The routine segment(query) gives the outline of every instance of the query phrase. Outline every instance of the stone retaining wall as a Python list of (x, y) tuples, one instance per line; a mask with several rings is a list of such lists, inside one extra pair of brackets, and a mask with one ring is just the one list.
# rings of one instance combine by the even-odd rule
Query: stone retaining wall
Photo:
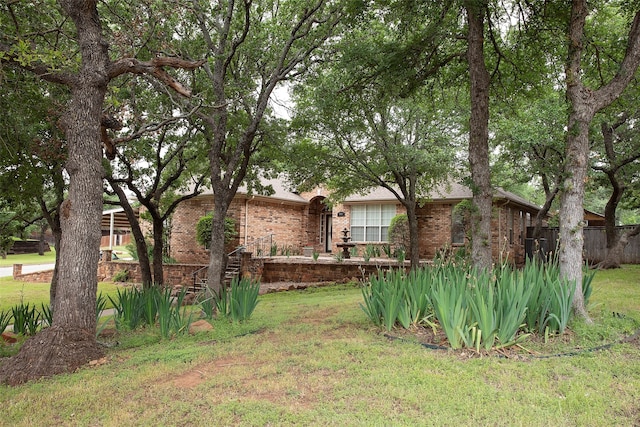
[[(250, 265), (254, 266), (251, 277), (258, 273), (263, 283), (282, 282), (344, 282), (352, 280), (361, 280), (365, 279), (381, 270), (386, 270), (400, 267), (396, 260), (371, 260), (367, 263), (361, 258), (350, 259), (339, 262), (333, 259), (321, 258), (315, 261), (311, 258), (301, 257), (295, 257), (285, 258), (278, 258), (254, 259), (249, 260)], [(409, 268), (409, 263), (405, 262), (402, 268)]]
[[(398, 261), (385, 259), (366, 262), (361, 258), (349, 259), (339, 262), (331, 258), (319, 258), (316, 262), (312, 258), (299, 256), (291, 257), (259, 258), (251, 258), (249, 254), (243, 254), (242, 277), (260, 278), (263, 283), (283, 282), (308, 283), (325, 282), (344, 282), (352, 280), (362, 280), (379, 271), (399, 267)], [(103, 261), (98, 264), (98, 281), (111, 281), (115, 275), (124, 270), (128, 270), (129, 276), (128, 281), (138, 283), (142, 281), (138, 262), (129, 262), (119, 261), (113, 262)], [(193, 284), (193, 272), (205, 266), (200, 264), (169, 264), (164, 266), (164, 275), (165, 283), (169, 285), (189, 286)], [(21, 274), (21, 268), (14, 268), (14, 279), (29, 282), (51, 282), (53, 270), (27, 274)], [(408, 261), (404, 263), (403, 268), (409, 268)]]
[(22, 264), (13, 264), (13, 279), (27, 282), (42, 283), (50, 283), (52, 279), (53, 275), (53, 270), (46, 270), (37, 272), (22, 274)]

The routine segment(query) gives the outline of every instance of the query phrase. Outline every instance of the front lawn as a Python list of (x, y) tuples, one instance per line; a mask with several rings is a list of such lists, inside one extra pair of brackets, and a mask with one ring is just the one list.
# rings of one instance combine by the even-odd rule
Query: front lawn
[[(4, 277), (0, 279), (0, 312), (9, 310), (14, 306), (23, 302), (39, 307), (43, 304), (49, 304), (49, 299), (50, 283), (33, 283), (13, 280), (11, 277)], [(111, 295), (115, 298), (117, 291), (117, 285), (110, 282), (101, 282), (98, 286), (98, 294)]]
[(14, 264), (32, 265), (43, 264), (51, 264), (55, 263), (55, 251), (52, 247), (51, 251), (45, 253), (41, 256), (36, 253), (26, 254), (19, 254), (7, 255), (6, 259), (0, 258), (0, 267), (8, 267)]
[[(399, 331), (384, 332), (372, 326), (361, 309), (362, 297), (359, 285), (344, 285), (264, 295), (249, 322), (236, 325), (223, 320), (213, 320), (214, 331), (162, 340), (156, 330), (148, 329), (131, 333), (122, 332), (108, 341), (107, 358), (89, 369), (13, 388), (0, 385), (0, 400), (3, 404), (2, 424), (17, 426), (46, 425), (189, 425), (198, 426), (221, 425), (460, 425), (525, 426), (570, 425), (590, 426), (633, 425), (640, 423), (640, 350), (638, 341), (617, 343), (640, 328), (640, 267), (627, 265), (623, 270), (597, 272), (591, 312), (596, 324), (589, 326), (573, 320), (566, 335), (551, 338), (549, 342), (534, 341), (506, 353), (475, 354), (472, 350), (449, 351), (431, 350), (409, 336), (398, 340)], [(614, 344), (598, 351), (595, 347)]]

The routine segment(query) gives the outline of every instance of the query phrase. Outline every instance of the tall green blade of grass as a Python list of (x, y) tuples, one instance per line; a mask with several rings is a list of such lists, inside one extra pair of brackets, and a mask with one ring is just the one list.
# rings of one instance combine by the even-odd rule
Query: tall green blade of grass
[(0, 334), (3, 333), (10, 323), (11, 323), (12, 319), (12, 312), (10, 311), (1, 311), (0, 314)]
[(532, 289), (524, 285), (523, 276), (509, 268), (503, 271), (497, 279), (497, 310), (498, 326), (497, 339), (503, 345), (513, 342), (517, 333), (524, 321), (528, 303)]
[(235, 322), (241, 322), (249, 319), (258, 303), (258, 297), (260, 285), (258, 281), (252, 281), (251, 279), (235, 279), (232, 285), (231, 300), (236, 313), (232, 313), (232, 320)]
[(405, 294), (406, 304), (410, 323), (415, 325), (430, 313), (431, 303), (431, 294), (432, 276), (429, 270), (423, 268), (411, 271), (408, 278), (404, 282), (404, 286), (401, 281), (399, 286), (403, 286)]
[(361, 291), (364, 303), (359, 305), (366, 315), (374, 325), (378, 327), (382, 325), (382, 308), (379, 296), (380, 296), (380, 292), (379, 287), (381, 286), (381, 282), (377, 276), (371, 278), (368, 284), (363, 286)]
[(35, 335), (39, 327), (41, 318), (41, 313), (37, 310), (35, 305), (21, 303), (12, 308), (13, 326), (13, 333), (32, 336)]
[(109, 298), (114, 308), (114, 318), (117, 328), (125, 328), (131, 330), (136, 329), (140, 323), (141, 319), (141, 296), (140, 292), (135, 287), (122, 290), (118, 288), (116, 299), (113, 299), (110, 295)]
[(450, 345), (453, 349), (458, 349), (462, 347), (463, 343), (471, 341), (471, 338), (465, 335), (469, 330), (466, 325), (467, 317), (467, 309), (465, 298), (465, 292), (466, 282), (457, 275), (453, 275), (454, 280), (446, 280), (452, 278), (445, 273), (437, 279), (433, 291), (434, 312), (449, 341)]
[[(175, 322), (174, 315), (174, 307), (172, 307), (172, 302), (171, 291), (167, 288), (161, 291), (154, 286), (154, 291), (157, 307), (158, 322), (160, 333), (163, 338), (170, 338), (173, 324)], [(179, 306), (175, 306), (179, 309)]]
[(477, 282), (475, 286), (469, 289), (469, 296), (468, 300), (470, 309), (471, 324), (475, 323), (479, 332), (474, 339), (477, 348), (480, 346), (488, 350), (494, 345), (498, 327), (495, 300), (494, 284), (489, 281), (485, 274)]

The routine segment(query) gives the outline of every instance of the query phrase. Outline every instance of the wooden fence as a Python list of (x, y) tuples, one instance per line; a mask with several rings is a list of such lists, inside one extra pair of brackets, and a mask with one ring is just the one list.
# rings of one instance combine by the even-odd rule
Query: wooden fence
[[(592, 227), (584, 227), (584, 258), (592, 264), (602, 261), (606, 255), (606, 233), (604, 227)], [(626, 264), (640, 264), (640, 235), (631, 238), (624, 251), (621, 263)], [(557, 245), (559, 230), (556, 226), (542, 229), (541, 234), (541, 238), (546, 239), (546, 248), (550, 251), (554, 251)], [(626, 232), (636, 227), (632, 225), (630, 226), (621, 226), (615, 227), (619, 233)], [(532, 230), (528, 228), (528, 233)]]

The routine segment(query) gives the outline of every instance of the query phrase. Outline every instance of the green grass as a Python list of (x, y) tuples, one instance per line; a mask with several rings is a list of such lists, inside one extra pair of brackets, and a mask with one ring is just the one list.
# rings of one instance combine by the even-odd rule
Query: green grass
[[(6, 267), (11, 266), (14, 264), (33, 265), (40, 264), (51, 264), (55, 263), (55, 251), (52, 246), (51, 251), (50, 251), (41, 256), (37, 254), (21, 254), (7, 255), (6, 259), (0, 258), (0, 267)], [(113, 251), (121, 258), (126, 258), (130, 256), (125, 246), (114, 246)], [(100, 249), (107, 249), (106, 246)]]
[(471, 351), (432, 351), (410, 339), (390, 340), (367, 320), (359, 305), (362, 301), (359, 287), (347, 285), (263, 295), (250, 321), (240, 324), (215, 319), (213, 332), (162, 340), (154, 329), (115, 336), (118, 346), (107, 350), (107, 364), (13, 388), (0, 385), (0, 399), (3, 403), (2, 424), (16, 426), (47, 425), (109, 426), (130, 425), (367, 425), (457, 425), (528, 426), (569, 425), (592, 426), (631, 425), (640, 423), (640, 372), (638, 343), (617, 344), (606, 350), (581, 352), (574, 356), (556, 357), (551, 355), (613, 342), (640, 327), (640, 269), (628, 266), (622, 271), (596, 273), (592, 327), (574, 320), (565, 336), (552, 338), (549, 343), (530, 342), (531, 351), (477, 355)]
[(14, 264), (32, 265), (35, 264), (50, 264), (55, 263), (55, 252), (53, 249), (50, 251), (45, 253), (41, 256), (36, 253), (34, 254), (23, 254), (7, 255), (6, 259), (0, 258), (0, 267), (4, 267), (11, 266)]
[[(22, 302), (36, 305), (38, 307), (44, 303), (45, 305), (49, 303), (49, 297), (50, 283), (32, 283), (13, 280), (11, 277), (0, 278), (0, 311), (5, 311)], [(98, 293), (102, 292), (106, 295), (111, 295), (115, 297), (117, 290), (117, 285), (108, 282), (102, 283), (98, 284)]]

